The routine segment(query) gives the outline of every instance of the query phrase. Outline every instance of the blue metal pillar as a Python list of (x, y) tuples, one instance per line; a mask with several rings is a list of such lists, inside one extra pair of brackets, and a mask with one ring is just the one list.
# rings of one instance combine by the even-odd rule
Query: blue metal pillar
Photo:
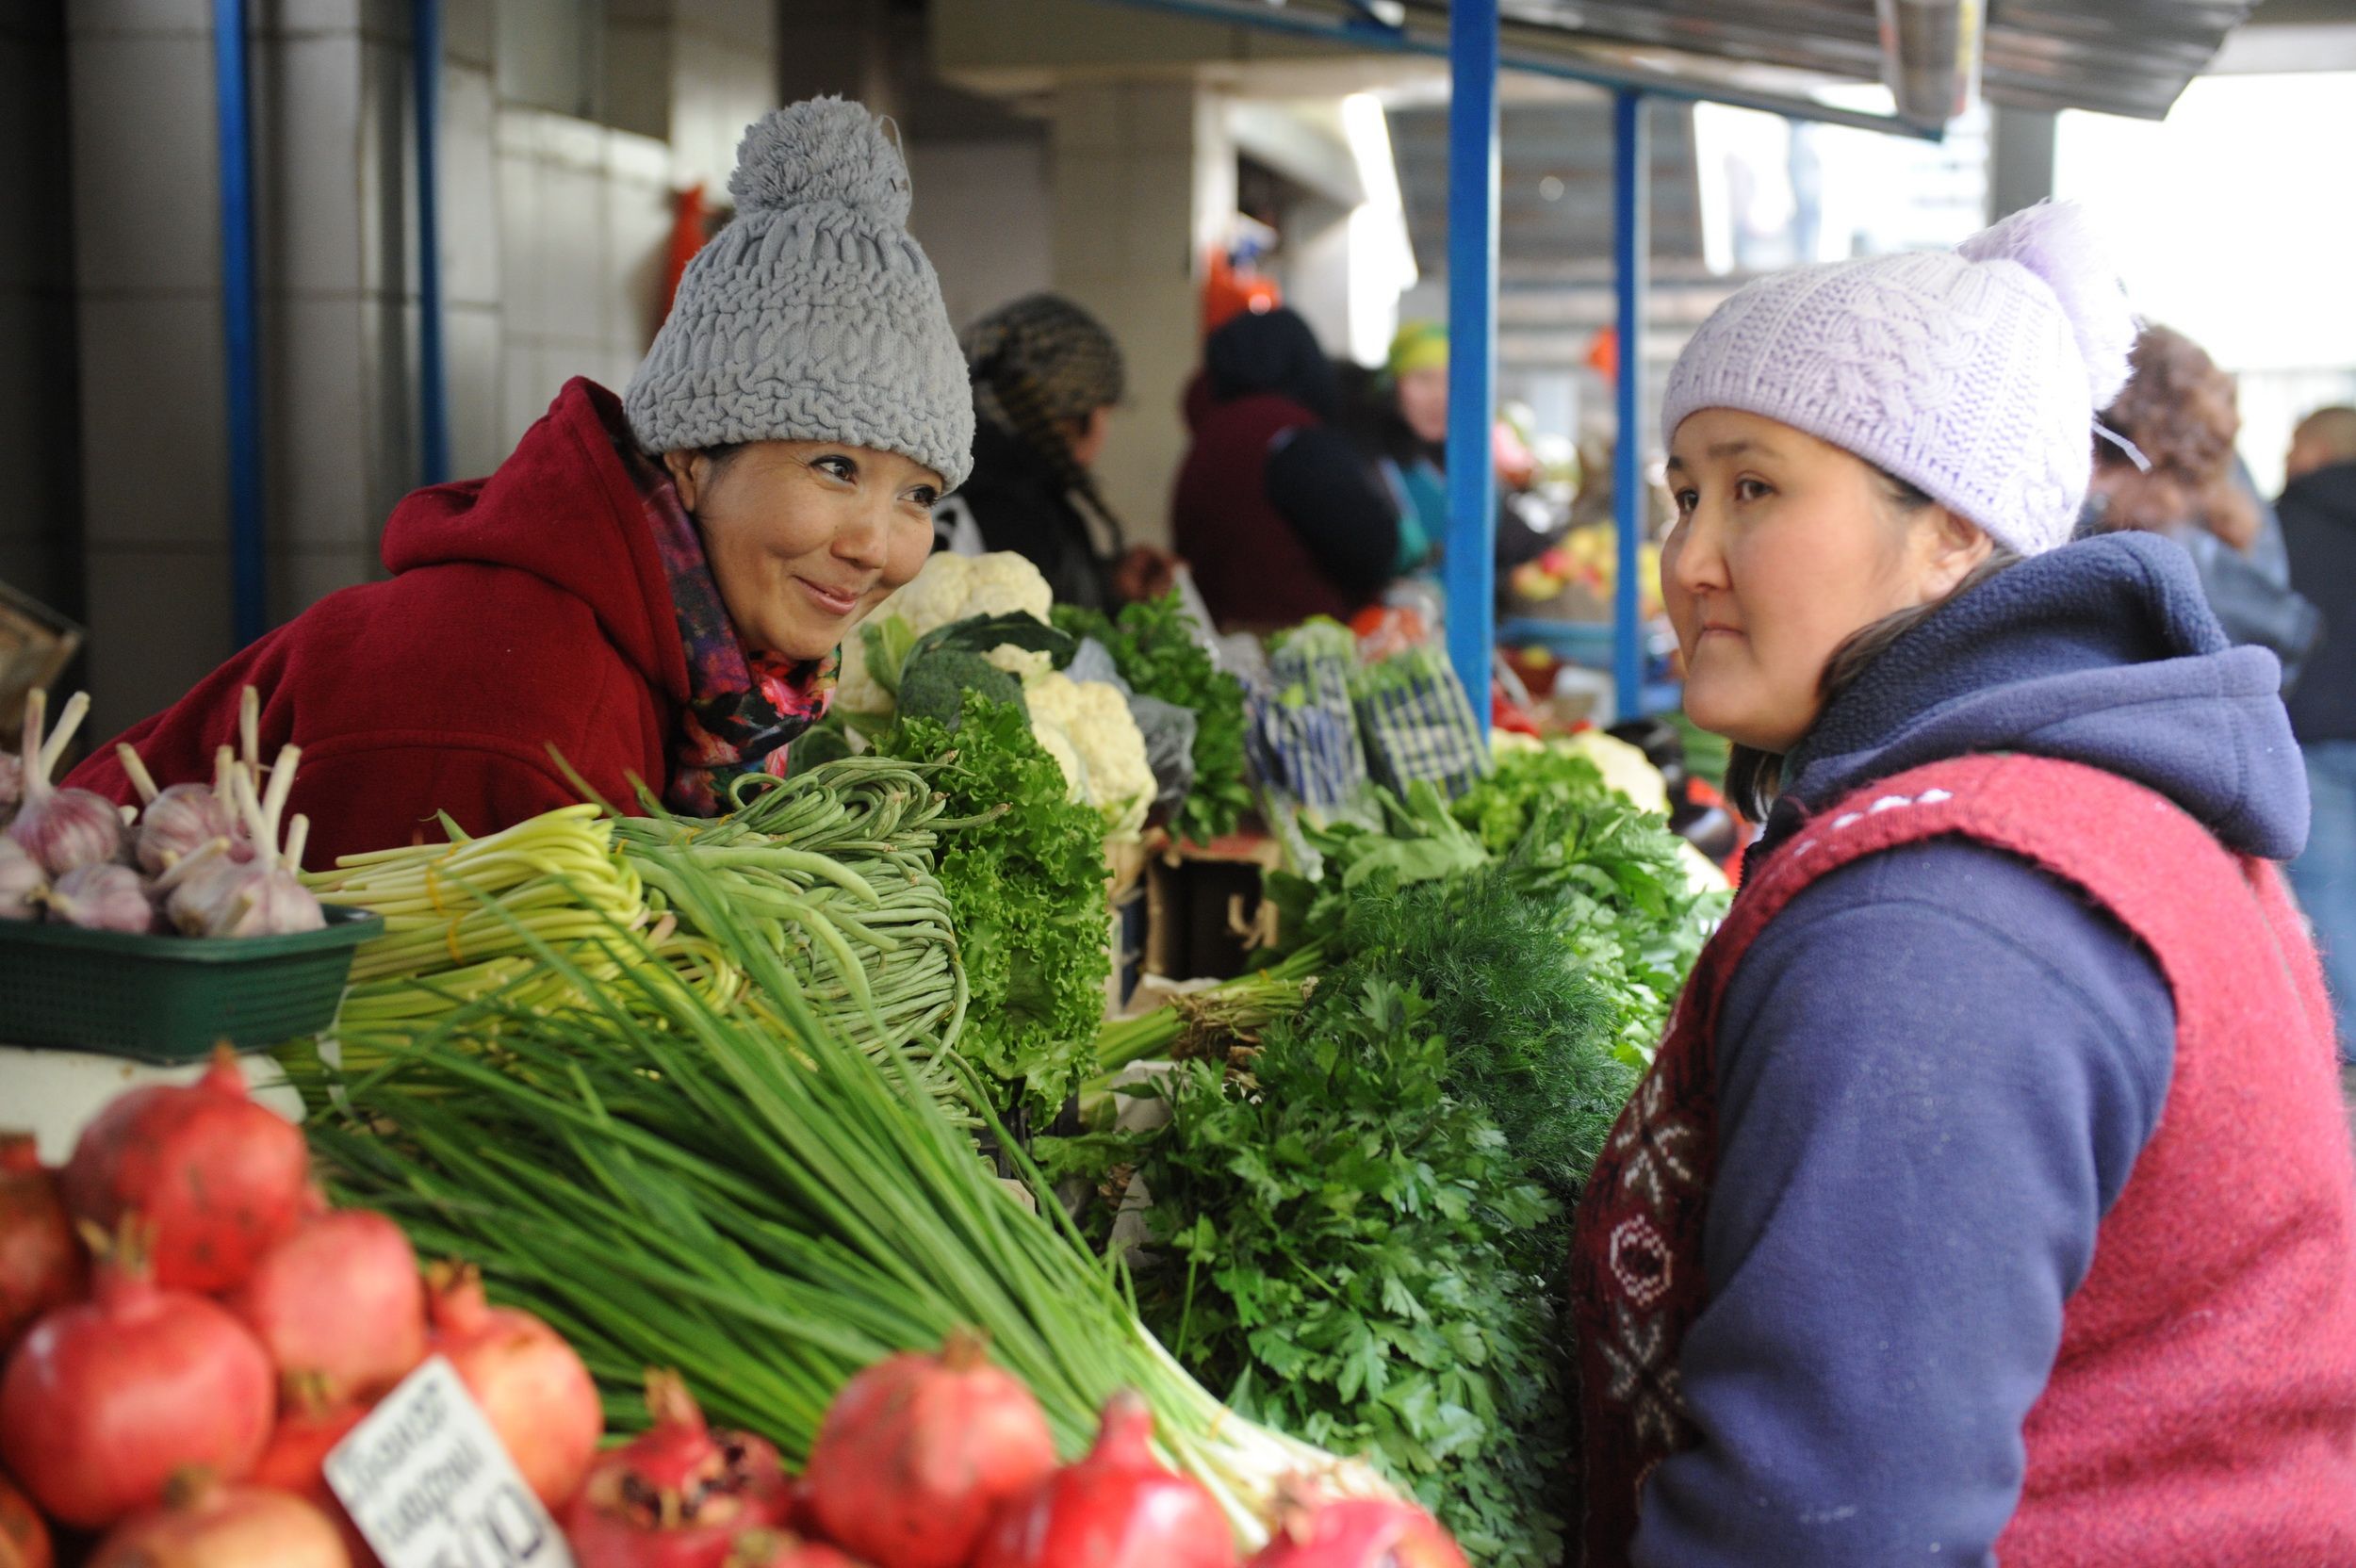
[(222, 300), (226, 367), (225, 388), (229, 466), (233, 630), (238, 645), (254, 642), (267, 629), (267, 606), (258, 288), (251, 137), (251, 94), (244, 0), (214, 0), (214, 27), (220, 204), (222, 237)]
[(1449, 517), (1444, 569), (1448, 652), (1484, 732), (1490, 724), (1494, 650), (1496, 484), (1491, 432), (1496, 407), (1496, 344), (1499, 176), (1497, 87), (1500, 49), (1497, 0), (1453, 0), (1449, 7), (1451, 73), (1448, 236), (1449, 308), (1449, 414), (1447, 449)]
[(450, 478), (450, 467), (442, 288), (438, 234), (438, 131), (442, 58), (440, 0), (413, 0), (412, 14), (416, 159), (417, 168), (417, 222), (419, 301), (419, 449), (422, 482), (438, 483)]
[(1641, 617), (1641, 567), (1645, 502), (1643, 457), (1646, 443), (1644, 388), (1644, 305), (1649, 284), (1649, 223), (1646, 188), (1649, 150), (1644, 96), (1624, 89), (1615, 94), (1613, 163), (1614, 237), (1618, 356), (1615, 388), (1618, 433), (1614, 452), (1613, 494), (1617, 539), (1613, 660), (1616, 718), (1626, 720), (1644, 713), (1644, 630)]

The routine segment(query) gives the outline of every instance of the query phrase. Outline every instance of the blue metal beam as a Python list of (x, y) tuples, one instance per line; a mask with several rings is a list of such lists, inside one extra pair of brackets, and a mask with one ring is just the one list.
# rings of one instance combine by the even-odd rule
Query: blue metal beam
[(1625, 89), (1615, 95), (1613, 125), (1614, 265), (1617, 303), (1618, 356), (1615, 391), (1618, 433), (1614, 452), (1613, 495), (1617, 540), (1613, 659), (1616, 718), (1630, 719), (1644, 712), (1644, 629), (1641, 620), (1640, 574), (1645, 506), (1644, 365), (1644, 304), (1649, 286), (1648, 136), (1644, 94)]
[(450, 477), (441, 270), (438, 234), (438, 139), (442, 55), (440, 0), (413, 0), (412, 15), (416, 160), (417, 168), (417, 231), (419, 295), (419, 452), (422, 482), (439, 483)]
[(1494, 656), (1496, 480), (1492, 433), (1496, 405), (1497, 257), (1499, 228), (1499, 28), (1497, 0), (1454, 0), (1449, 12), (1451, 74), (1448, 240), (1449, 308), (1449, 400), (1447, 453), (1449, 515), (1444, 564), (1448, 647), (1483, 732), (1489, 727)]
[(222, 299), (229, 471), (233, 631), (238, 645), (254, 642), (268, 629), (267, 607), (259, 316), (251, 132), (250, 72), (243, 0), (214, 0), (214, 52), (222, 259)]

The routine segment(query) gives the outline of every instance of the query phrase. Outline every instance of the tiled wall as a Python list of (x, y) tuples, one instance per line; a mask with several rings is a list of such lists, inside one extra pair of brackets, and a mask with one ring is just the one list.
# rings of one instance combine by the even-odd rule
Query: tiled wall
[(478, 471), (513, 445), (572, 376), (586, 376), (618, 391), (626, 384), (652, 335), (673, 213), (669, 149), (660, 141), (544, 112), (509, 109), (499, 116), (496, 151), (501, 305), (499, 341), (500, 400), (497, 451), (473, 452), (469, 471)]
[(0, 469), (11, 475), (9, 498), (0, 506), (0, 580), (71, 615), (82, 614), (75, 386), (76, 375), (66, 129), (64, 0), (0, 0), (0, 147), (8, 150), (0, 160)]
[[(97, 725), (111, 729), (167, 704), (231, 651), (227, 489), (210, 0), (65, 0), (70, 27), (44, 69), (20, 21), (43, 0), (0, 0), (0, 128), (40, 114), (41, 82), (65, 94), (72, 113), (73, 311), (28, 305), (63, 286), (65, 243), (13, 215), (67, 204), (37, 189), (39, 159), (9, 159), (0, 172), (0, 436), (74, 449), (41, 423), (79, 405), (82, 462), (58, 462), (58, 485), (81, 484)], [(652, 333), (676, 182), (702, 177), (721, 189), (743, 124), (773, 106), (777, 28), (773, 0), (607, 0), (614, 42), (666, 45), (630, 61), (661, 83), (634, 110), (643, 124), (668, 116), (668, 140), (499, 102), (497, 0), (443, 0), (440, 245), (452, 466), (461, 477), (490, 471), (570, 375), (625, 384)], [(265, 409), (271, 617), (286, 619), (326, 593), (374, 577), (384, 518), (419, 478), (415, 157), (407, 0), (272, 0), (254, 8), (255, 157), (264, 298)], [(0, 579), (41, 572), (40, 503), (0, 509)], [(38, 359), (40, 335), (69, 331), (79, 352), (79, 400), (20, 374)], [(38, 490), (44, 465), (26, 458), (14, 470)]]

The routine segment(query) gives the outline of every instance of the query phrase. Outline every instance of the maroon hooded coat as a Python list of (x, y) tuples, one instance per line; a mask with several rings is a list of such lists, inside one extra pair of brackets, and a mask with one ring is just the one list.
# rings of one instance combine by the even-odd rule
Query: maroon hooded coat
[[(231, 659), (171, 709), (125, 733), (159, 783), (211, 779), (216, 747), (237, 743), (241, 689), (259, 690), (264, 758), (291, 742), (303, 749), (289, 808), (312, 819), (310, 866), (325, 867), (341, 855), (441, 839), (437, 810), (478, 836), (581, 798), (549, 752), (551, 746), (598, 793), (620, 808), (635, 806), (634, 776), (660, 792), (690, 679), (669, 588), (640, 498), (609, 433), (626, 428), (614, 394), (576, 378), (492, 477), (417, 490), (399, 504), (386, 528), (382, 557), (392, 578), (335, 593)], [(75, 772), (69, 782), (127, 803), (134, 795), (109, 744)]]

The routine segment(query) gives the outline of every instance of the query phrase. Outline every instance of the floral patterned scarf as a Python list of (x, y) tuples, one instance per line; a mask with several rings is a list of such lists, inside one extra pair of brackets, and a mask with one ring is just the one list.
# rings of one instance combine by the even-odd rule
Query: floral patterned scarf
[(690, 691), (663, 797), (667, 808), (683, 814), (712, 817), (729, 808), (728, 790), (734, 777), (750, 773), (785, 776), (789, 743), (825, 716), (832, 701), (840, 653), (800, 662), (747, 653), (739, 639), (709, 566), (695, 522), (686, 512), (667, 473), (625, 436), (616, 440), (645, 507), (660, 559), (666, 573), (687, 662)]

